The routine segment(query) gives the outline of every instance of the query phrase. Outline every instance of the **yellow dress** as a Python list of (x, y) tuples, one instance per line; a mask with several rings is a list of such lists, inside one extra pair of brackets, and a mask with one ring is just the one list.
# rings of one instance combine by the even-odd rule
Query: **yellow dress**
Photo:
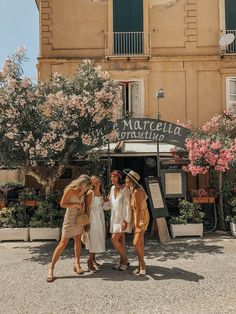
[(149, 218), (149, 213), (147, 203), (147, 197), (144, 191), (143, 190), (143, 195), (144, 195), (143, 199), (141, 202), (141, 207), (140, 220), (139, 222), (137, 221), (138, 215), (138, 211), (134, 194), (132, 192), (131, 200), (131, 204), (133, 211), (133, 216), (134, 230), (135, 230), (140, 222), (141, 226), (139, 227), (143, 230), (141, 231), (146, 231), (148, 227), (150, 216)]

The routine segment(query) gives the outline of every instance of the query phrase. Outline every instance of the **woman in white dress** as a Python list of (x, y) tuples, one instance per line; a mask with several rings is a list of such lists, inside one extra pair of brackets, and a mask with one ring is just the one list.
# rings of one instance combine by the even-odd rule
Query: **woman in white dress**
[(91, 176), (91, 182), (93, 189), (88, 191), (86, 195), (86, 207), (88, 207), (90, 224), (89, 229), (86, 236), (85, 235), (85, 240), (86, 248), (88, 248), (90, 253), (89, 258), (87, 262), (89, 271), (94, 271), (101, 266), (96, 260), (94, 256), (98, 253), (102, 253), (105, 252), (105, 219), (103, 210), (103, 206), (105, 194), (103, 188), (102, 182), (99, 177), (95, 176)]
[(109, 198), (111, 206), (110, 231), (112, 235), (111, 239), (114, 247), (120, 255), (120, 262), (112, 268), (123, 271), (127, 269), (129, 265), (129, 262), (126, 254), (125, 241), (125, 232), (131, 232), (132, 226), (131, 228), (131, 223), (132, 213), (130, 203), (130, 192), (122, 183), (122, 174), (119, 170), (114, 170), (111, 174), (111, 181), (113, 185), (110, 192)]

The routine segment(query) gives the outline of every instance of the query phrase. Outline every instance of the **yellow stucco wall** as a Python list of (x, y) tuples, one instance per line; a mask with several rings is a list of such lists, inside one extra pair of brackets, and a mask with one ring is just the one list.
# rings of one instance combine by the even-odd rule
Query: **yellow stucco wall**
[(74, 72), (82, 58), (93, 58), (110, 72), (112, 78), (124, 80), (137, 78), (143, 81), (143, 94), (144, 114), (149, 117), (157, 117), (157, 108), (155, 93), (158, 88), (165, 88), (165, 98), (160, 101), (161, 119), (177, 122), (175, 120), (192, 120), (195, 126), (200, 125), (215, 113), (223, 112), (226, 105), (226, 76), (236, 76), (235, 56), (225, 56), (224, 60), (220, 58), (218, 42), (222, 23), (221, 19), (222, 13), (220, 6), (223, 0), (144, 0), (144, 32), (151, 34), (151, 52), (148, 56), (123, 58), (115, 57), (106, 58), (105, 50), (107, 37), (106, 33), (112, 31), (112, 0), (39, 0), (40, 26), (40, 52), (38, 68), (40, 80), (45, 80), (54, 72), (61, 72), (66, 75)]

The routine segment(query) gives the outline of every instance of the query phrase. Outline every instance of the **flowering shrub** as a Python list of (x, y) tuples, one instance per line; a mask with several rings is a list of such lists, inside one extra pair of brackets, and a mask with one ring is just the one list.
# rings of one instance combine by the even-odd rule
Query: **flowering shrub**
[(202, 223), (205, 215), (205, 213), (201, 212), (201, 207), (200, 205), (196, 203), (192, 203), (185, 200), (181, 200), (178, 205), (178, 206), (180, 210), (180, 215), (177, 217), (171, 217), (170, 219), (170, 223), (174, 224), (178, 224), (197, 223)]
[[(207, 173), (211, 167), (219, 171), (223, 172), (227, 171), (232, 163), (236, 161), (236, 106), (232, 104), (232, 108), (221, 115), (214, 115), (212, 119), (204, 124), (199, 130), (193, 130), (186, 142), (186, 149), (190, 163), (183, 170), (190, 171), (194, 175)], [(182, 159), (183, 152), (177, 148), (171, 151)]]
[(35, 177), (38, 182), (51, 189), (64, 170), (66, 166), (73, 157), (79, 154), (84, 146), (94, 143), (98, 140), (93, 132), (95, 127), (105, 128), (105, 134), (109, 134), (110, 130), (108, 126), (116, 119), (119, 109), (119, 97), (120, 89), (117, 82), (109, 80), (109, 74), (90, 60), (84, 60), (75, 74), (69, 78), (55, 72), (49, 81), (34, 85), (29, 78), (23, 78), (21, 65), (25, 58), (25, 50), (21, 48), (12, 57), (6, 60), (0, 74), (0, 163), (6, 167), (20, 167), (28, 174)]

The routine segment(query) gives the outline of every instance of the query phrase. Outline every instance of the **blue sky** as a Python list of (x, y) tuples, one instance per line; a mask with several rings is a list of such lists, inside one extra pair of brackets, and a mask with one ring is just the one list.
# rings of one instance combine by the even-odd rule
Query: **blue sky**
[(27, 56), (29, 59), (23, 66), (24, 71), (26, 76), (28, 76), (34, 79), (37, 79), (37, 71), (36, 67), (37, 61), (37, 57), (39, 53), (39, 24), (38, 20), (39, 20), (38, 10), (34, 0), (0, 0), (0, 67), (2, 67), (4, 60), (7, 56), (11, 56), (17, 48), (21, 46), (25, 46), (27, 50)]

